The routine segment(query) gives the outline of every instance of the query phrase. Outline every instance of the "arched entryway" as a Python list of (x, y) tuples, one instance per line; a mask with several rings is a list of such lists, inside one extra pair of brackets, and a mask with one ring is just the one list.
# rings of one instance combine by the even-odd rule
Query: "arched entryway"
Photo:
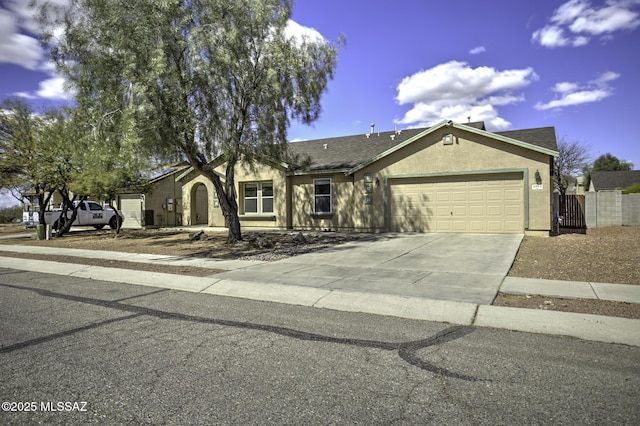
[(193, 185), (190, 196), (191, 202), (191, 224), (196, 225), (203, 224), (208, 226), (208, 220), (209, 198), (207, 188), (204, 184), (200, 183)]

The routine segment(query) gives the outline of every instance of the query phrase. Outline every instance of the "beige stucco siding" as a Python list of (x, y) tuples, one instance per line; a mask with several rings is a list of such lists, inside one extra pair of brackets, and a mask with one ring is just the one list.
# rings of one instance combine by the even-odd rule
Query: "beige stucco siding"
[[(436, 189), (444, 194), (448, 191), (459, 200), (447, 207), (459, 212), (468, 211), (467, 216), (476, 215), (475, 219), (466, 219), (469, 231), (491, 232), (501, 226), (502, 232), (521, 232), (525, 230), (549, 230), (551, 223), (551, 156), (545, 153), (456, 128), (451, 130), (455, 136), (453, 145), (442, 144), (442, 131), (426, 135), (352, 173), (336, 171), (323, 174), (287, 175), (285, 170), (278, 166), (237, 167), (235, 177), (241, 225), (245, 227), (309, 229), (318, 230), (383, 232), (391, 228), (392, 217), (399, 217), (399, 213), (390, 211), (399, 205), (393, 202), (393, 186), (414, 183), (415, 197), (421, 197), (420, 190), (430, 190), (429, 181), (436, 179), (443, 184)], [(244, 184), (273, 182), (273, 213), (250, 214), (244, 211)], [(315, 179), (331, 179), (331, 212), (320, 214), (314, 211), (314, 183)], [(189, 194), (195, 184), (205, 184), (212, 204), (213, 184), (200, 175), (185, 179), (183, 194), (184, 223), (189, 224)], [(219, 207), (209, 209), (209, 225), (222, 226), (224, 222)], [(489, 218), (482, 224), (477, 221), (492, 215), (512, 216), (501, 220), (501, 225)], [(490, 201), (482, 205), (465, 204), (461, 197), (466, 197), (475, 202), (481, 197)], [(408, 223), (418, 223), (426, 218), (416, 214), (407, 216)], [(403, 228), (398, 230), (431, 231), (418, 224), (413, 229)], [(456, 189), (455, 185), (465, 185), (470, 188), (462, 190)], [(535, 182), (537, 170), (542, 182)], [(490, 185), (502, 185), (497, 192)], [(224, 166), (220, 166), (217, 171), (224, 174)], [(434, 210), (445, 207), (433, 204)], [(500, 202), (493, 198), (499, 192)], [(480, 193), (473, 185), (483, 188)], [(370, 181), (365, 183), (365, 177), (370, 177)]]
[[(482, 176), (502, 175), (510, 185), (503, 197), (513, 198), (516, 187), (522, 192), (516, 201), (522, 204), (515, 220), (510, 221), (505, 232), (516, 232), (514, 226), (521, 230), (550, 230), (551, 185), (549, 155), (500, 141), (457, 130), (454, 145), (443, 145), (440, 134), (428, 135), (378, 160), (349, 176), (339, 173), (328, 175), (292, 177), (293, 218), (292, 223), (294, 228), (313, 229), (384, 231), (390, 229), (391, 203), (389, 188), (390, 182), (401, 183), (403, 178), (430, 177), (437, 176), (441, 179), (455, 181), (468, 176), (468, 180), (485, 182), (492, 179), (483, 179)], [(313, 178), (330, 177), (332, 181), (332, 215), (313, 215)], [(364, 178), (367, 173), (372, 177), (370, 198), (372, 204), (365, 204), (365, 185)], [(540, 173), (542, 189), (532, 189), (536, 171)], [(502, 203), (500, 208), (510, 213), (514, 212), (515, 205)], [(407, 220), (416, 222), (424, 218), (414, 217)], [(490, 211), (499, 211), (497, 206), (491, 206)], [(485, 233), (495, 228), (488, 226)]]
[[(286, 229), (286, 178), (284, 170), (280, 167), (267, 165), (258, 164), (251, 167), (241, 164), (236, 169), (235, 173), (236, 189), (238, 196), (239, 211), (241, 226), (246, 227)], [(244, 211), (244, 185), (248, 183), (255, 183), (260, 184), (273, 182), (273, 212), (267, 212), (249, 213)], [(262, 206), (262, 200), (259, 200), (259, 205)]]
[[(175, 176), (171, 175), (153, 184), (150, 191), (144, 196), (144, 210), (153, 210), (154, 222), (154, 226), (174, 226), (181, 225), (183, 220), (182, 197), (182, 190), (180, 182), (175, 182)], [(168, 199), (173, 202), (170, 211), (168, 207)]]
[[(183, 225), (190, 225), (205, 224), (209, 226), (225, 226), (225, 221), (221, 209), (217, 204), (215, 190), (212, 182), (208, 178), (192, 172), (191, 175), (184, 179), (184, 183), (182, 189), (182, 199)], [(202, 218), (206, 216), (206, 220)]]
[[(376, 219), (375, 204), (367, 205), (365, 203), (363, 183), (354, 181), (354, 176), (347, 176), (343, 173), (327, 174), (291, 177), (292, 199), (292, 225), (294, 229), (305, 229), (343, 231), (368, 231), (373, 232), (382, 230), (378, 224), (382, 223)], [(332, 210), (330, 214), (315, 214), (314, 209), (314, 179), (331, 179), (331, 202)]]
[[(471, 134), (457, 129), (454, 133), (456, 137), (453, 145), (443, 145), (440, 134), (431, 134), (381, 159), (356, 173), (356, 183), (366, 172), (383, 181), (391, 176), (397, 179), (402, 177), (433, 176), (458, 176), (466, 174), (510, 173), (516, 170), (523, 170), (523, 194), (526, 211), (524, 212), (529, 230), (550, 230), (551, 183), (549, 162), (549, 155), (489, 138)], [(536, 183), (535, 175), (538, 170), (542, 181), (542, 189), (532, 189), (532, 184)], [(389, 200), (385, 200), (386, 204), (382, 206), (384, 213), (381, 217), (389, 216)], [(388, 189), (388, 181), (384, 189)]]

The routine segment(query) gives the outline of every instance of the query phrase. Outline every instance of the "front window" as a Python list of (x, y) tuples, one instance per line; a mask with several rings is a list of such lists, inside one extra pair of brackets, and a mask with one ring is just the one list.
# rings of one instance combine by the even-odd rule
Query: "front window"
[(269, 182), (270, 183), (264, 183), (261, 185), (262, 195), (262, 213), (273, 213), (273, 183)]
[(244, 214), (273, 213), (273, 182), (263, 182), (259, 183), (244, 183)]
[(253, 183), (249, 184), (245, 184), (244, 189), (244, 213), (258, 213), (258, 185)]
[(331, 213), (331, 179), (315, 179), (314, 182), (314, 213)]

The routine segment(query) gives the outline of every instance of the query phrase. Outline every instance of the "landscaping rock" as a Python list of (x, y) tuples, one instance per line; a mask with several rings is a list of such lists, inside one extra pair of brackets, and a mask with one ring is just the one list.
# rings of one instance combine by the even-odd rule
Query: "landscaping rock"
[(306, 239), (302, 233), (303, 232), (299, 232), (293, 239), (294, 243), (299, 244), (304, 244), (308, 243), (307, 239)]
[(197, 241), (206, 239), (206, 235), (205, 235), (204, 231), (200, 231), (196, 233), (190, 233), (189, 236), (189, 240), (192, 241)]

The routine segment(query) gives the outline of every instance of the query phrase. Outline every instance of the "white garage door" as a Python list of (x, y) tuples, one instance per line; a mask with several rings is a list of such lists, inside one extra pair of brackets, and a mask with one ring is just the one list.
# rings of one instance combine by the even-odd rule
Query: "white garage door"
[(140, 194), (133, 194), (129, 195), (120, 195), (120, 209), (125, 217), (121, 228), (138, 229), (142, 228), (142, 203)]
[(524, 206), (523, 193), (524, 187), (521, 172), (508, 174), (472, 175), (390, 180), (390, 230), (397, 232), (459, 232), (482, 233), (524, 233)]

